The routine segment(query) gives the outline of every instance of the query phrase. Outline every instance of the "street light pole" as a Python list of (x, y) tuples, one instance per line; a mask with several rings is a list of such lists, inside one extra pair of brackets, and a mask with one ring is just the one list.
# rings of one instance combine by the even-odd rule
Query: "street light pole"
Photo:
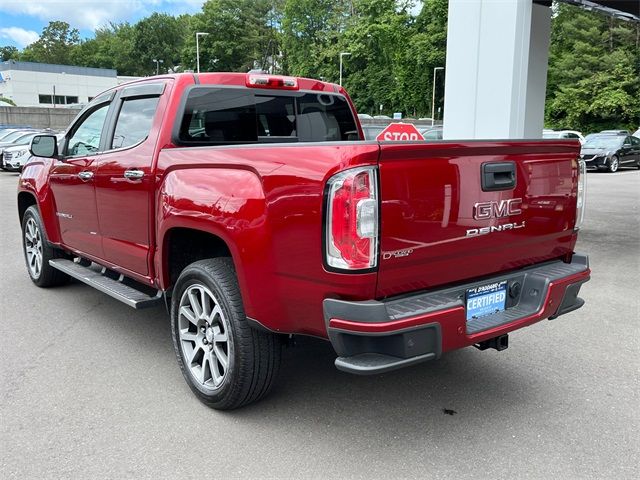
[(343, 57), (345, 56), (349, 56), (352, 54), (349, 52), (340, 52), (339, 57), (340, 61), (339, 72), (339, 85), (342, 86), (343, 76)]
[(153, 62), (156, 63), (156, 75), (159, 75), (159, 64), (162, 64), (163, 62), (163, 60), (153, 59)]
[(197, 67), (197, 73), (200, 73), (200, 63), (199, 44), (199, 37), (209, 35), (209, 33), (203, 32), (196, 32), (196, 47)]
[(432, 96), (432, 116), (431, 114), (432, 122), (432, 127), (434, 124), (435, 104), (435, 90), (436, 74), (438, 70), (444, 70), (444, 67), (435, 67), (433, 70), (433, 75)]

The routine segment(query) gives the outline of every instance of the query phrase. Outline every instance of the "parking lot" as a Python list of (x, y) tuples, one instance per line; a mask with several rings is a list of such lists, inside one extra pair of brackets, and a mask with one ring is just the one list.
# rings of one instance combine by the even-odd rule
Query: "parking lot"
[(587, 302), (584, 308), (551, 322), (544, 321), (510, 335), (510, 348), (503, 352), (468, 349), (447, 354), (441, 360), (374, 377), (358, 377), (338, 372), (333, 365), (335, 355), (327, 342), (303, 338), (285, 352), (280, 380), (272, 394), (262, 402), (234, 412), (213, 411), (202, 405), (189, 390), (175, 362), (167, 314), (161, 309), (136, 311), (80, 283), (45, 291), (32, 285), (24, 267), (15, 202), (17, 174), (0, 174), (0, 478), (470, 478), (640, 478), (639, 386), (640, 171), (628, 170), (613, 174), (589, 173), (587, 217), (577, 249), (590, 255), (593, 275), (580, 294)]

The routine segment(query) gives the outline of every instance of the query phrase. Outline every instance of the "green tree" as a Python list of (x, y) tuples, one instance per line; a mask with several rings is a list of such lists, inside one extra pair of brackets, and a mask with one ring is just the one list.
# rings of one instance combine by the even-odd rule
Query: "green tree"
[(141, 20), (134, 26), (134, 52), (136, 60), (139, 64), (138, 74), (156, 74), (156, 65), (153, 59), (164, 61), (159, 69), (161, 73), (169, 69), (173, 70), (180, 62), (180, 52), (185, 39), (181, 28), (181, 22), (175, 17), (162, 13), (153, 13), (152, 15)]
[[(426, 0), (416, 20), (401, 52), (396, 70), (404, 104), (403, 110), (418, 117), (425, 116), (431, 116), (431, 104), (433, 88), (433, 68), (438, 67), (444, 67), (446, 62), (446, 45), (448, 0)], [(436, 100), (436, 108), (443, 105), (444, 89), (444, 77), (441, 71), (437, 77)]]
[[(412, 31), (413, 18), (408, 13), (413, 4), (409, 1), (402, 2), (394, 0), (354, 0), (352, 13), (341, 36), (342, 48), (351, 53), (345, 68), (344, 85), (353, 96), (357, 109), (364, 113), (391, 113), (395, 111), (407, 111), (406, 96), (403, 86), (403, 78), (399, 67)], [(335, 57), (338, 61), (338, 53), (334, 52)]]
[(255, 67), (266, 68), (267, 58), (278, 54), (278, 35), (274, 23), (279, 16), (278, 1), (262, 0), (209, 0), (203, 4), (202, 12), (193, 16), (190, 21), (182, 54), (182, 63), (184, 68), (196, 70), (196, 32), (203, 32), (209, 34), (199, 38), (201, 71), (247, 71)]
[(17, 59), (19, 55), (19, 50), (14, 46), (3, 46), (1, 47), (0, 48), (0, 61), (7, 61), (13, 59)]
[(74, 64), (92, 67), (116, 69), (120, 75), (140, 75), (144, 73), (135, 50), (135, 28), (128, 23), (112, 24), (95, 30), (94, 38), (83, 41), (73, 52), (72, 57)]
[(331, 67), (335, 66), (335, 56), (339, 54), (338, 43), (340, 32), (344, 27), (344, 22), (349, 11), (346, 7), (346, 2), (330, 0), (286, 0), (283, 5), (281, 40), (284, 54), (283, 65), (285, 71), (291, 75), (315, 78), (326, 77), (336, 82), (335, 73), (326, 71), (327, 62)]
[(20, 57), (21, 60), (45, 63), (62, 64), (66, 65), (71, 64), (73, 50), (77, 47), (80, 42), (79, 31), (63, 21), (51, 21), (43, 30), (39, 39), (24, 49)]
[(552, 21), (552, 29), (545, 119), (547, 126), (555, 128), (575, 128), (586, 132), (597, 131), (606, 128), (621, 128), (636, 129), (640, 121), (640, 26), (578, 9), (569, 5), (560, 4), (555, 6), (555, 15)]

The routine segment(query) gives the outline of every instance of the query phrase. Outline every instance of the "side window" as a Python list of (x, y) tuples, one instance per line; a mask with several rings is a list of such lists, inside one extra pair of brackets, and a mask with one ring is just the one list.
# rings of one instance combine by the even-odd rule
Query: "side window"
[(102, 132), (109, 106), (109, 104), (104, 104), (88, 115), (79, 125), (75, 127), (73, 132), (68, 142), (66, 152), (66, 156), (77, 156), (90, 155), (95, 153), (99, 150)]
[(122, 104), (116, 124), (115, 131), (111, 146), (111, 149), (125, 148), (136, 144), (146, 139), (150, 132), (156, 109), (158, 104), (159, 97), (130, 98), (126, 99)]
[(632, 145), (636, 146), (640, 146), (640, 139), (632, 136), (631, 139), (631, 141)]
[(626, 147), (631, 146), (631, 137), (627, 136), (629, 137), (626, 137), (622, 145)]
[(578, 135), (577, 135), (573, 133), (568, 133), (567, 136), (568, 138), (577, 139), (579, 138)]
[(257, 141), (257, 132), (255, 102), (252, 92), (240, 89), (194, 88), (189, 94), (187, 99), (184, 116), (181, 123), (179, 137), (179, 141), (193, 144), (199, 144), (251, 143)]

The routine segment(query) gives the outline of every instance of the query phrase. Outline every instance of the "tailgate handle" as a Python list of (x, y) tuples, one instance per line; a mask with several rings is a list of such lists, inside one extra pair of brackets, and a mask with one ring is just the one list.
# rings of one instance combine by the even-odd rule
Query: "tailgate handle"
[(494, 163), (483, 163), (481, 167), (481, 173), (482, 191), (496, 191), (513, 189), (516, 185), (516, 171), (514, 162), (496, 162)]

